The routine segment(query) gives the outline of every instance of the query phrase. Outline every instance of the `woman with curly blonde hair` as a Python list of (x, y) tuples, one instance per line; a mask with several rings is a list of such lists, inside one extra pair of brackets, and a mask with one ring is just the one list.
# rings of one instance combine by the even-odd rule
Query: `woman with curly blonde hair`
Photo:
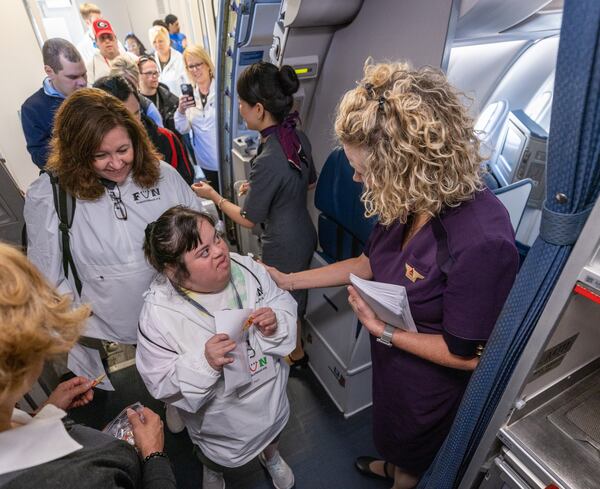
[(357, 87), (345, 94), (339, 105), (335, 129), (354, 172), (354, 180), (364, 184), (363, 200), (367, 216), (378, 216), (378, 221), (361, 256), (322, 268), (290, 274), (268, 269), (280, 287), (288, 290), (349, 284), (349, 274), (405, 287), (418, 332), (414, 333), (395, 328), (381, 321), (350, 285), (348, 300), (361, 323), (371, 334), (374, 440), (382, 459), (359, 457), (355, 465), (365, 475), (394, 480), (394, 489), (413, 488), (431, 462), (449, 430), (466, 386), (514, 280), (518, 266), (518, 257), (508, 213), (494, 195), (482, 185), (479, 173), (481, 159), (472, 121), (458, 94), (439, 71), (430, 68), (414, 69), (403, 63), (367, 64), (364, 77)]
[[(100, 89), (82, 89), (66, 100), (57, 112), (47, 171), (34, 182), (27, 191), (24, 213), (28, 236), (28, 257), (62, 293), (69, 293), (79, 302), (91, 304), (93, 313), (84, 332), (86, 337), (134, 345), (137, 340), (137, 324), (143, 301), (143, 294), (150, 284), (155, 273), (145, 260), (142, 249), (145, 227), (170, 207), (180, 204), (202, 208), (196, 196), (174, 168), (163, 161), (152, 145), (142, 124), (120, 100)], [(68, 366), (76, 373), (96, 377), (104, 373), (98, 350), (76, 344)], [(73, 216), (62, 214), (70, 221), (68, 248), (59, 227), (60, 187), (66, 195), (65, 201), (74, 203)], [(74, 267), (64, 267), (63, 251), (67, 259), (71, 256)], [(53, 184), (49, 175), (59, 183)]]

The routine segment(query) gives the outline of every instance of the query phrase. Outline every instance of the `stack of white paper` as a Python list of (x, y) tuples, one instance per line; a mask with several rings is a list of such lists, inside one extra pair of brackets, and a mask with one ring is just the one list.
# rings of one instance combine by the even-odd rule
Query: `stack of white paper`
[(378, 318), (382, 321), (395, 327), (408, 331), (417, 332), (415, 324), (411, 314), (405, 287), (398, 285), (378, 282), (362, 279), (350, 273), (350, 281), (364, 301), (371, 307)]

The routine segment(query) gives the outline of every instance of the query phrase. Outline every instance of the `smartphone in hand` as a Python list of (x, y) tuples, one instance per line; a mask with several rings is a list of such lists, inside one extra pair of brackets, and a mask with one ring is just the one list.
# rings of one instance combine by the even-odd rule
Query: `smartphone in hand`
[(193, 88), (191, 84), (181, 84), (180, 89), (181, 87), (182, 96), (192, 97), (191, 98), (192, 100), (195, 104), (195, 99), (193, 91)]

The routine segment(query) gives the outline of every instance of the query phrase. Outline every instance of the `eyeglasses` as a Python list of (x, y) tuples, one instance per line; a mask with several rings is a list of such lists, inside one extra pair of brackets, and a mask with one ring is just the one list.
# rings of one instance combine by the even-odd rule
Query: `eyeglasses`
[(187, 69), (191, 71), (192, 71), (201, 67), (205, 65), (207, 63), (202, 62), (201, 63), (195, 64), (187, 65)]
[(140, 74), (145, 76), (152, 77), (157, 77), (159, 76), (159, 72), (157, 71), (149, 71), (147, 72), (140, 72)]
[(116, 218), (120, 220), (127, 220), (127, 210), (124, 204), (121, 199), (121, 195), (119, 186), (116, 183), (113, 188), (106, 188), (109, 196), (113, 202), (113, 207)]

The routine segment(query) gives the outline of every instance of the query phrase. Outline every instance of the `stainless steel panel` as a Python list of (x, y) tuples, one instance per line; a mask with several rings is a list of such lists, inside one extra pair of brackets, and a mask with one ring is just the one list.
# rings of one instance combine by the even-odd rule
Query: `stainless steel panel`
[(561, 394), (523, 418), (501, 430), (500, 438), (518, 457), (522, 462), (546, 484), (554, 483), (570, 489), (598, 489), (600, 485), (600, 452), (591, 442), (593, 436), (597, 436), (597, 426), (600, 421), (600, 413), (597, 409), (600, 391), (600, 369), (569, 388)]

